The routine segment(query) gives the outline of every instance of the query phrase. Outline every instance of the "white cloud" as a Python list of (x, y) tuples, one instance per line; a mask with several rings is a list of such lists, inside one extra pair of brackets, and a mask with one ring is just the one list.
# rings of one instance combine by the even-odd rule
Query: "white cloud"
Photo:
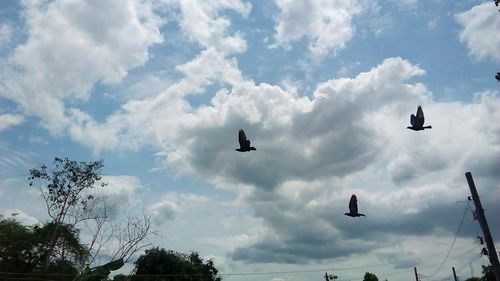
[(279, 0), (274, 0), (280, 11), (275, 28), (276, 32), (275, 37), (275, 45), (282, 46), (286, 46), (305, 37), (309, 40), (309, 50), (314, 57), (321, 58), (327, 55), (336, 55), (339, 50), (343, 49), (353, 36), (354, 30), (351, 22), (353, 17), (361, 12), (361, 6), (355, 1), (303, 0), (299, 1)]
[(189, 37), (195, 40), (205, 48), (213, 48), (220, 52), (229, 54), (236, 53), (240, 53), (246, 50), (246, 43), (241, 34), (237, 33), (231, 36), (226, 35), (226, 31), (231, 24), (230, 20), (226, 17), (218, 15), (224, 10), (231, 10), (240, 14), (246, 17), (250, 12), (251, 8), (251, 4), (242, 2), (238, 0), (228, 0), (208, 1), (191, 0), (179, 2), (181, 14), (180, 19), (180, 27)]
[(0, 132), (12, 126), (18, 125), (24, 122), (24, 117), (21, 115), (4, 114), (0, 115)]
[(202, 196), (190, 193), (184, 193), (168, 192), (162, 196), (159, 202), (154, 203), (150, 206), (149, 210), (152, 214), (157, 222), (161, 223), (167, 220), (171, 220), (175, 218), (176, 213), (185, 211), (191, 208), (195, 209), (199, 207), (198, 205), (203, 204), (209, 201), (209, 198)]
[(0, 211), (0, 218), (11, 219), (15, 220), (23, 225), (27, 225), (28, 226), (36, 224), (40, 222), (38, 219), (18, 209), (10, 209), (6, 210)]
[(60, 132), (69, 124), (65, 114), (64, 100), (85, 100), (89, 98), (92, 89), (96, 83), (113, 84), (124, 78), (129, 70), (145, 63), (149, 59), (148, 47), (163, 40), (159, 30), (162, 22), (153, 12), (150, 5), (141, 1), (131, 0), (128, 1), (108, 1), (104, 4), (99, 1), (84, 2), (66, 1), (38, 2), (23, 2), (28, 37), (25, 43), (16, 47), (7, 65), (2, 65), (1, 71), (3, 78), (0, 95), (15, 101), (26, 114), (40, 116), (47, 127), (55, 132)]
[(465, 43), (466, 43), (469, 50), (469, 54), (478, 60), (485, 59), (489, 57), (497, 61), (500, 61), (500, 39), (500, 35), (498, 31), (500, 30), (500, 17), (498, 17), (498, 12), (495, 8), (493, 2), (487, 2), (473, 7), (469, 10), (459, 14), (455, 15), (456, 20), (460, 23), (463, 29), (460, 33), (460, 40)]
[[(172, 172), (197, 176), (218, 186), (237, 186), (229, 190), (239, 193), (242, 186), (242, 198), (262, 221), (262, 230), (257, 233), (235, 233), (252, 239), (252, 243), (236, 248), (232, 255), (233, 259), (267, 262), (299, 262), (305, 259), (326, 259), (361, 253), (386, 247), (391, 243), (403, 243), (408, 235), (430, 235), (438, 231), (453, 231), (456, 212), (452, 205), (467, 194), (465, 188), (455, 192), (454, 187), (463, 182), (463, 171), (477, 171), (477, 177), (490, 182), (499, 177), (493, 172), (500, 158), (498, 144), (499, 124), (484, 121), (498, 119), (500, 102), (496, 91), (478, 93), (473, 104), (436, 102), (424, 84), (409, 81), (426, 72), (402, 58), (389, 58), (377, 66), (352, 78), (345, 77), (319, 83), (311, 97), (301, 97), (291, 84), (285, 88), (264, 83), (258, 84), (243, 77), (234, 59), (229, 59), (214, 49), (209, 49), (176, 69), (185, 76), (157, 96), (130, 101), (100, 124), (87, 115), (81, 115), (82, 124), (91, 124), (77, 139), (100, 134), (99, 128), (108, 133), (109, 142), (89, 142), (101, 149), (132, 148), (151, 145), (162, 151), (166, 166)], [(171, 193), (151, 206), (150, 210), (158, 220), (169, 220), (189, 205), (181, 195)], [(374, 218), (368, 222), (372, 236), (359, 231), (343, 217), (351, 193), (357, 193), (361, 211)], [(406, 130), (410, 114), (414, 113), (418, 104), (422, 103), (428, 124), (433, 126), (432, 130), (421, 132)], [(244, 128), (258, 151), (244, 154), (235, 152), (238, 128)], [(220, 86), (208, 104), (194, 108), (184, 99), (191, 94), (206, 94), (207, 88), (213, 85)], [(400, 238), (379, 242), (389, 232), (398, 234)], [(442, 221), (437, 224), (429, 219), (439, 215)]]
[(111, 217), (121, 216), (124, 212), (132, 209), (141, 203), (141, 199), (137, 191), (145, 188), (136, 176), (122, 175), (115, 176), (107, 175), (102, 177), (101, 182), (107, 183), (107, 185), (103, 187), (96, 187), (91, 193), (95, 195), (96, 204), (100, 204), (104, 203), (108, 210)]

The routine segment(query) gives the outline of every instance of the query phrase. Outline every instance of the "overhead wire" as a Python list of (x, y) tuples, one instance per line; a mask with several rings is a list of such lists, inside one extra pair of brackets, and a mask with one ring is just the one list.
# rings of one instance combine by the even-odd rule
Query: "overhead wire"
[[(217, 276), (247, 276), (268, 275), (291, 274), (310, 273), (330, 271), (332, 270), (337, 271), (345, 271), (366, 268), (370, 268), (396, 264), (404, 262), (409, 262), (421, 259), (429, 258), (443, 254), (445, 252), (440, 252), (432, 254), (409, 259), (383, 263), (346, 267), (329, 267), (301, 270), (288, 270), (278, 271), (256, 272), (242, 272), (218, 273)], [(47, 273), (24, 273), (4, 272), (0, 272), (0, 276), (5, 279), (20, 280), (49, 280), (47, 279), (38, 279), (32, 277), (34, 276), (69, 276), (75, 274)], [(179, 274), (138, 274), (134, 276), (151, 277), (156, 277), (195, 276), (201, 276), (205, 274), (195, 274), (181, 273)], [(404, 270), (402, 271), (390, 272), (385, 274), (379, 275), (383, 278), (390, 276), (408, 273), (412, 272), (414, 270)], [(478, 248), (476, 244), (474, 247), (461, 254), (462, 255), (467, 254)], [(8, 275), (22, 275), (26, 276), (25, 278), (15, 277), (4, 278)], [(462, 249), (471, 245), (469, 244), (462, 246), (454, 249)], [(426, 268), (435, 266), (435, 264), (431, 264), (420, 268)], [(357, 280), (356, 278), (348, 278), (352, 281)], [(450, 251), (447, 252), (447, 258), (450, 254)], [(475, 261), (481, 257), (480, 255)], [(478, 256), (474, 256), (475, 259)], [(345, 279), (339, 279), (340, 281)]]
[(447, 260), (453, 248), (459, 234), (463, 225), (469, 207), (466, 207), (456, 232), (452, 243), (444, 259), (438, 268), (432, 273), (428, 276), (433, 276), (440, 271)]
[[(320, 268), (305, 270), (290, 270), (278, 271), (256, 272), (245, 272), (223, 273), (216, 274), (218, 276), (245, 276), (268, 275), (291, 274), (323, 272), (332, 270), (337, 271), (343, 271), (374, 267), (378, 267), (386, 265), (390, 265), (414, 260), (436, 256), (442, 254), (442, 252), (420, 257), (418, 257), (401, 261), (391, 262), (376, 264), (356, 266), (350, 267)], [(71, 276), (75, 274), (49, 273), (24, 273), (4, 272), (0, 272), (0, 276), (11, 275), (40, 276)], [(181, 273), (179, 274), (137, 274), (134, 276), (149, 277), (164, 277), (187, 276), (202, 276), (205, 274), (195, 274)], [(390, 272), (379, 276), (385, 277), (407, 273), (412, 272), (412, 270), (405, 270), (403, 271)], [(24, 279), (17, 277), (17, 280), (35, 280), (35, 278), (25, 277)], [(470, 245), (470, 244), (457, 248), (461, 249)], [(434, 264), (423, 267), (422, 268), (434, 266)], [(351, 278), (348, 280), (356, 280), (355, 278)], [(467, 250), (466, 254), (472, 250)], [(47, 279), (37, 279), (40, 280), (49, 280)], [(8, 277), (14, 280), (13, 277)]]

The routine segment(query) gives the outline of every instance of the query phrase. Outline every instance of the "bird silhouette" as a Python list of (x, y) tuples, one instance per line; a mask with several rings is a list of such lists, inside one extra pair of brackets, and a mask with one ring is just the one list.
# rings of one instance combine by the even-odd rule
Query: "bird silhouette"
[(355, 217), (365, 216), (365, 214), (358, 213), (358, 211), (357, 198), (355, 194), (352, 194), (349, 204), (349, 213), (345, 213), (346, 216)]
[(495, 76), (496, 79), (499, 83), (500, 81), (500, 72), (497, 72)]
[(241, 152), (247, 152), (252, 150), (256, 150), (256, 148), (251, 146), (250, 145), (250, 140), (248, 140), (244, 131), (242, 130), (244, 129), (240, 129), (239, 132), (238, 138), (240, 146), (240, 148), (235, 149), (236, 151)]
[(428, 129), (430, 129), (433, 127), (431, 126), (423, 126), (425, 118), (424, 119), (424, 115), (421, 106), (419, 105), (417, 109), (417, 113), (416, 116), (413, 114), (411, 114), (410, 118), (410, 122), (412, 126), (408, 126), (407, 129), (410, 129), (416, 131)]

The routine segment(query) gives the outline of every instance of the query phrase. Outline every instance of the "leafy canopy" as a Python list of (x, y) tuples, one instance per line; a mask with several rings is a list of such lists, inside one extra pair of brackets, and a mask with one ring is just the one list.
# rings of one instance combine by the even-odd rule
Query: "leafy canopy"
[[(215, 267), (212, 259), (204, 262), (197, 252), (193, 252), (189, 255), (169, 250), (161, 249), (156, 247), (145, 251), (135, 263), (133, 279), (135, 281), (165, 280), (180, 281), (188, 281), (192, 280), (207, 281), (221, 281), (221, 277), (217, 276), (218, 271)], [(146, 275), (163, 275), (161, 276), (144, 276)]]

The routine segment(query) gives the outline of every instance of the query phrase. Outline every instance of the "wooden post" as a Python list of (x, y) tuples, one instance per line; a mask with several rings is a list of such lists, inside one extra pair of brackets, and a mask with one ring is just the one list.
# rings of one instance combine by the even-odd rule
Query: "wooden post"
[(455, 268), (453, 267), (452, 267), (454, 279), (454, 281), (458, 281), (456, 274)]
[(472, 198), (474, 202), (478, 219), (481, 229), (483, 233), (484, 239), (487, 246), (489, 259), (491, 264), (497, 281), (500, 281), (500, 266), (498, 258), (493, 241), (486, 219), (476, 188), (474, 181), (470, 172), (466, 172), (465, 175), (471, 192)]
[(416, 281), (419, 281), (418, 275), (416, 267), (414, 267), (414, 270)]

